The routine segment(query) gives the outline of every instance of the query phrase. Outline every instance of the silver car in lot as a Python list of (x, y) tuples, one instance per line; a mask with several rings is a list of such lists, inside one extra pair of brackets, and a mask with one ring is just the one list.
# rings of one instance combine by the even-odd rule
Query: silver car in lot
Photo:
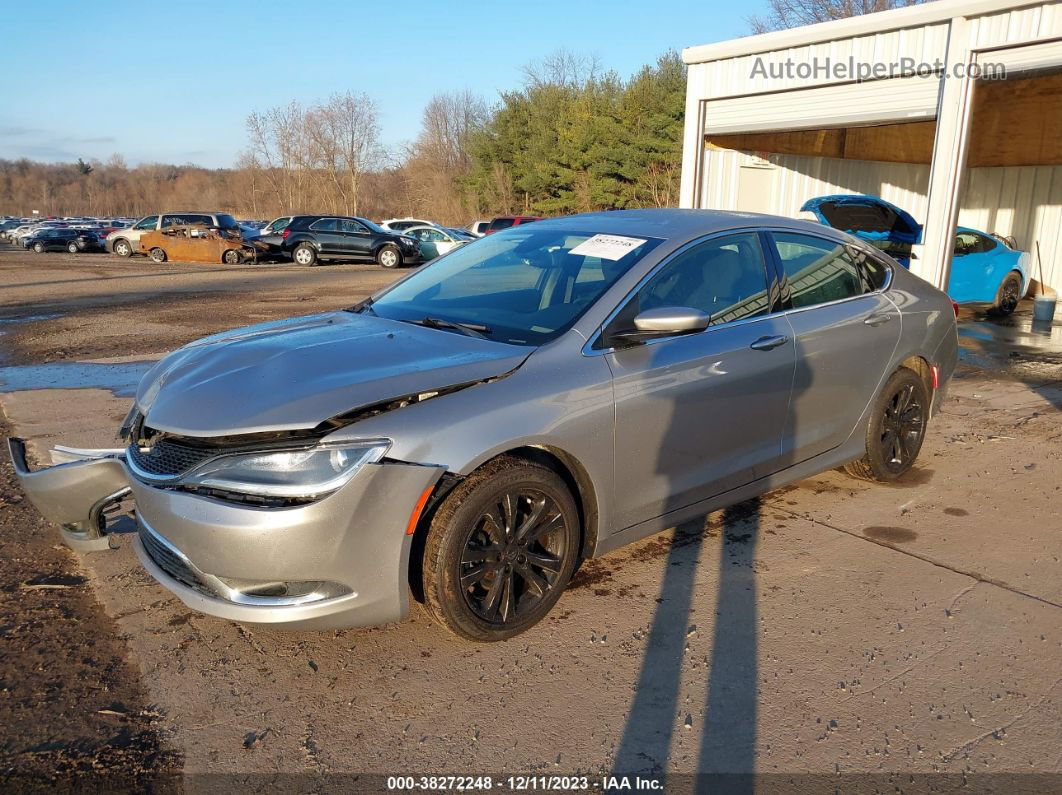
[(234, 621), (302, 629), (381, 624), (405, 617), (412, 594), (443, 625), (466, 639), (499, 641), (531, 627), (554, 606), (580, 561), (779, 486), (843, 464), (857, 477), (889, 482), (910, 469), (957, 361), (955, 314), (949, 298), (864, 242), (818, 224), (768, 216), (691, 210), (641, 210), (574, 216), (515, 227), (456, 250), (346, 310), (239, 329), (196, 341), (165, 357), (143, 378), (115, 451), (59, 450), (60, 465), (31, 472), (21, 440), (10, 440), (16, 471), (28, 496), (76, 548), (106, 548), (106, 509), (131, 495), (136, 503), (136, 552), (150, 574), (192, 608)]

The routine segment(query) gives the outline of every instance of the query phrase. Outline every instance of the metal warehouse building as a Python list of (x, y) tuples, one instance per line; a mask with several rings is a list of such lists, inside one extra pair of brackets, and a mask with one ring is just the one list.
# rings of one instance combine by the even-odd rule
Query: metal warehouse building
[[(924, 225), (923, 243), (911, 270), (942, 287), (948, 282), (955, 224), (1013, 237), (1019, 249), (1034, 252), (1038, 240), (1047, 284), (1062, 290), (1062, 4), (1016, 0), (941, 0), (922, 5), (686, 49), (682, 55), (689, 66), (680, 206), (739, 210), (796, 216), (805, 199), (828, 194), (871, 193), (905, 209)], [(1031, 275), (1040, 274), (1033, 252)]]

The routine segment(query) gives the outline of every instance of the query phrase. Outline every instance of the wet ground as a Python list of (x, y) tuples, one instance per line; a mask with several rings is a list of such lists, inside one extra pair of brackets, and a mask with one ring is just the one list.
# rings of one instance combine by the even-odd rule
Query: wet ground
[[(1043, 334), (1023, 310), (1004, 322), (963, 311), (963, 358), (945, 408), (933, 423), (917, 468), (896, 487), (873, 486), (831, 471), (588, 563), (544, 624), (511, 642), (483, 647), (456, 642), (417, 610), (399, 626), (328, 633), (287, 633), (243, 627), (191, 612), (145, 575), (128, 545), (75, 560), (7, 482), (1, 506), (4, 623), (21, 629), (3, 634), (2, 751), (9, 776), (25, 772), (38, 748), (106, 747), (104, 727), (68, 716), (119, 720), (80, 691), (94, 671), (73, 654), (83, 622), (116, 660), (104, 692), (121, 689), (124, 713), (143, 716), (127, 758), (165, 760), (149, 776), (179, 764), (189, 789), (216, 789), (223, 773), (252, 788), (266, 789), (279, 770), (298, 774), (301, 787), (323, 773), (488, 773), (749, 772), (848, 791), (912, 786), (901, 774), (953, 775), (925, 783), (981, 782), (983, 790), (1038, 791), (1062, 786), (1062, 523), (1057, 518), (1062, 489), (1062, 321)], [(223, 328), (348, 305), (394, 277), (370, 266), (238, 268), (185, 267), (8, 252), (0, 250), (0, 403), (14, 428), (41, 458), (51, 443), (111, 447), (136, 369), (183, 342)], [(49, 673), (50, 688), (23, 669), (29, 659)]]

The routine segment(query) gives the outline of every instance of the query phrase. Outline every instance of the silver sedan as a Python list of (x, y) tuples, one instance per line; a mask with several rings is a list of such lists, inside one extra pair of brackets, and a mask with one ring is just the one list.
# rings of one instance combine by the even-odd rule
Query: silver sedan
[(955, 315), (949, 298), (865, 243), (822, 225), (766, 216), (691, 210), (640, 210), (577, 216), (515, 227), (456, 250), (344, 311), (240, 329), (199, 340), (163, 358), (144, 378), (122, 431), (126, 446), (110, 451), (63, 450), (61, 465), (31, 472), (21, 440), (10, 440), (16, 468), (27, 495), (75, 548), (107, 548), (106, 508), (131, 495), (136, 502), (138, 558), (155, 579), (196, 610), (241, 622), (303, 629), (371, 625), (403, 619), (412, 593), (438, 621), (463, 638), (482, 641), (506, 639), (534, 625), (555, 605), (579, 563), (707, 512), (840, 465), (857, 477), (890, 482), (910, 469), (957, 361)]

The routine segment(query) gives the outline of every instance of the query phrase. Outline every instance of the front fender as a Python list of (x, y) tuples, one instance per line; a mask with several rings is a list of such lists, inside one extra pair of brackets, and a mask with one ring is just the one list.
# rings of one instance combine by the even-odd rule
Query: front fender
[(103, 513), (106, 508), (124, 499), (131, 492), (123, 461), (124, 452), (120, 450), (77, 450), (61, 449), (52, 454), (64, 463), (31, 472), (27, 462), (25, 441), (13, 436), (8, 441), (8, 448), (16, 476), (29, 500), (45, 518), (59, 525), (64, 542), (76, 550), (84, 552), (101, 550), (109, 547)]

